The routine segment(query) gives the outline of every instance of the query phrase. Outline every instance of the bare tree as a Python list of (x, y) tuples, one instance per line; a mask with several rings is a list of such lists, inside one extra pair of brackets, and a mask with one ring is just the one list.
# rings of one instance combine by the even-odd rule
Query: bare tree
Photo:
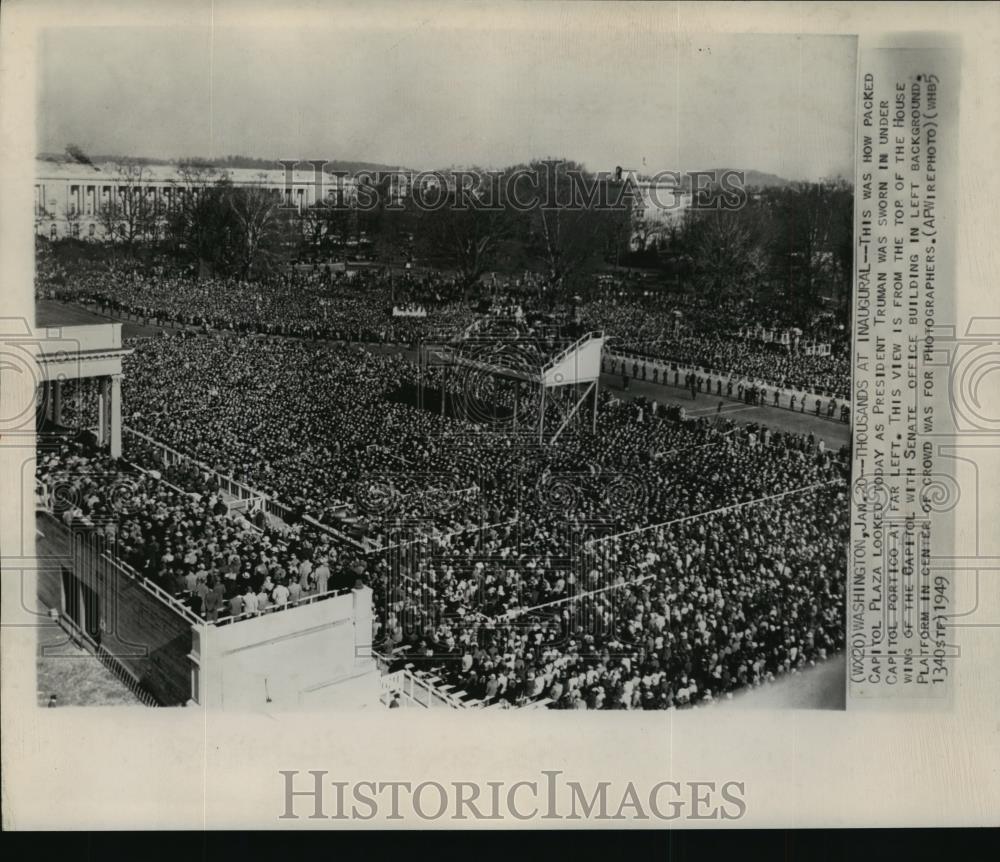
[(98, 209), (98, 218), (108, 237), (113, 241), (131, 249), (137, 244), (155, 236), (159, 215), (156, 203), (149, 194), (149, 172), (146, 166), (132, 160), (124, 159), (115, 164), (111, 200)]
[(220, 172), (212, 165), (195, 160), (185, 160), (178, 165), (177, 176), (170, 182), (168, 207), (165, 217), (169, 237), (197, 262), (199, 273), (220, 268), (227, 251), (224, 235), (229, 217), (228, 201), (226, 197), (227, 179), (225, 172)]
[(261, 174), (259, 185), (234, 188), (229, 197), (230, 205), (238, 232), (238, 257), (241, 274), (245, 278), (249, 277), (254, 268), (261, 263), (261, 252), (266, 250), (270, 240), (274, 238), (279, 228), (280, 202), (280, 195), (264, 186), (266, 175)]
[(540, 179), (534, 190), (532, 205), (526, 214), (528, 223), (528, 249), (540, 262), (546, 271), (550, 283), (557, 284), (590, 271), (615, 240), (634, 200), (630, 194), (621, 195), (621, 184), (613, 184), (585, 172), (582, 165), (569, 161), (545, 161), (532, 163), (531, 172)]
[(317, 256), (327, 255), (336, 249), (340, 251), (346, 261), (348, 240), (358, 235), (358, 214), (356, 209), (344, 204), (335, 205), (328, 201), (319, 201), (304, 209), (298, 219), (302, 243), (305, 249)]
[(417, 205), (411, 200), (408, 208), (409, 222), (419, 247), (429, 255), (446, 261), (455, 267), (466, 293), (470, 292), (483, 274), (507, 260), (509, 242), (519, 230), (517, 214), (503, 197), (504, 184), (501, 178), (481, 169), (472, 169), (464, 172), (462, 178), (463, 188), (443, 189), (441, 205), (431, 209)]
[(773, 248), (783, 283), (787, 285), (793, 305), (803, 309), (812, 308), (823, 294), (846, 293), (845, 285), (849, 285), (851, 276), (851, 260), (847, 245), (850, 241), (850, 217), (853, 205), (853, 193), (850, 185), (841, 180), (832, 182), (796, 183), (775, 193), (775, 216), (778, 224), (780, 240)]
[(694, 284), (705, 295), (718, 299), (730, 297), (749, 297), (759, 288), (766, 276), (767, 258), (761, 238), (752, 221), (753, 214), (748, 211), (705, 211), (694, 216), (688, 227), (688, 238), (694, 261)]

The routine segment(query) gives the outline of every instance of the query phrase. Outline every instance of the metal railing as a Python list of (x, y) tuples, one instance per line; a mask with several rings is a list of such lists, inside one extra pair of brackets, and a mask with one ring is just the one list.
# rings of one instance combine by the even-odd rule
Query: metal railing
[[(52, 523), (65, 535), (71, 534), (73, 524), (86, 528), (89, 533), (97, 533), (98, 525), (83, 517), (76, 517), (67, 525), (55, 511), (51, 488), (42, 478), (36, 478), (36, 511), (40, 511), (47, 515)], [(100, 556), (128, 577), (138, 582), (151, 593), (172, 605), (180, 605), (177, 609), (191, 615), (190, 610), (156, 585), (148, 582), (132, 567), (105, 551)], [(192, 621), (200, 623), (202, 621), (195, 617)]]
[[(193, 625), (202, 625), (206, 622), (184, 603), (145, 577), (124, 561), (105, 550), (100, 553), (100, 558), (118, 572), (136, 583), (142, 588), (182, 616), (185, 620)], [(72, 524), (65, 524), (52, 509), (43, 507), (38, 509), (48, 516), (51, 523), (57, 527), (68, 540), (72, 541), (73, 524), (83, 527), (91, 534), (96, 533), (98, 526), (87, 519), (75, 518)], [(36, 494), (36, 503), (39, 502)]]
[(426, 708), (444, 707), (454, 709), (470, 709), (482, 705), (479, 701), (465, 700), (450, 691), (451, 686), (439, 686), (440, 679), (429, 672), (412, 670), (409, 666), (390, 672), (386, 672), (393, 659), (373, 651), (373, 656), (382, 675), (380, 681), (383, 692), (401, 695), (411, 705)]
[[(794, 394), (817, 397), (834, 398), (840, 403), (846, 401), (843, 397), (828, 389), (787, 387), (766, 379), (715, 368), (711, 366), (693, 364), (686, 360), (674, 358), (668, 355), (656, 355), (639, 351), (612, 348), (607, 350), (605, 356), (617, 362), (626, 362), (657, 367), (673, 366), (669, 369), (683, 373), (694, 372), (712, 376), (727, 381), (731, 379), (746, 384), (767, 387), (772, 390), (777, 389), (789, 395)], [(649, 383), (652, 377), (639, 378)]]
[(431, 670), (426, 671), (414, 669), (411, 663), (393, 671), (389, 670), (395, 662), (405, 661), (409, 649), (408, 645), (393, 649), (390, 655), (373, 651), (372, 656), (381, 675), (380, 680), (383, 692), (383, 703), (385, 694), (399, 694), (409, 705), (429, 708), (442, 706), (455, 709), (487, 709), (494, 710), (547, 709), (554, 702), (543, 695), (521, 697), (515, 702), (500, 698), (482, 700), (467, 696), (465, 692), (455, 690), (454, 686), (447, 684)]
[(545, 709), (552, 703), (551, 699), (541, 696), (519, 698), (516, 703), (500, 698), (483, 700), (468, 696), (464, 691), (456, 690), (454, 686), (446, 683), (431, 670), (416, 670), (410, 663), (394, 671), (388, 670), (394, 662), (405, 660), (409, 647), (395, 648), (390, 656), (373, 651), (377, 667), (381, 674), (381, 685), (384, 693), (398, 694), (405, 698), (408, 704), (425, 708), (442, 707), (457, 709)]
[(98, 658), (107, 669), (144, 705), (148, 707), (158, 707), (162, 705), (155, 695), (148, 690), (121, 662), (118, 658), (108, 651), (104, 644), (99, 644), (96, 653)]
[(341, 588), (320, 593), (303, 595), (298, 599), (278, 605), (270, 605), (262, 611), (248, 612), (237, 615), (230, 615), (207, 621), (211, 625), (221, 626), (228, 625), (244, 620), (267, 615), (296, 607), (312, 604), (319, 601), (350, 594), (352, 588)]
[(370, 553), (379, 549), (379, 546), (369, 539), (360, 540), (356, 539), (337, 529), (319, 521), (310, 515), (303, 515), (302, 520), (314, 528), (326, 533), (338, 541), (344, 543), (348, 544), (365, 553)]
[(179, 614), (192, 625), (205, 625), (207, 621), (196, 613), (183, 602), (145, 577), (128, 564), (105, 551), (101, 556), (114, 568), (137, 583), (141, 587)]
[(292, 509), (274, 498), (258, 492), (259, 498), (264, 511), (268, 514), (278, 518), (288, 524), (292, 519)]
[[(213, 477), (218, 482), (220, 489), (238, 501), (246, 503), (246, 509), (251, 512), (261, 509), (266, 513), (277, 518), (286, 523), (291, 523), (295, 518), (292, 508), (279, 500), (244, 483), (218, 472), (206, 464), (134, 429), (123, 427), (123, 435), (134, 436), (157, 450), (167, 466), (178, 464), (192, 464)], [(303, 515), (302, 520), (314, 527), (323, 531), (340, 542), (348, 544), (367, 553), (376, 549), (372, 543), (357, 540), (337, 529), (322, 523), (311, 516)]]
[(208, 465), (149, 436), (127, 426), (122, 426), (123, 437), (134, 437), (140, 439), (156, 450), (163, 460), (165, 466), (172, 466), (180, 464), (191, 464), (210, 475), (218, 482), (220, 489), (238, 500), (252, 501), (258, 498), (268, 499), (266, 495), (235, 479), (219, 472)]
[(152, 472), (127, 459), (122, 459), (128, 467), (146, 476), (153, 478), (177, 493), (192, 497), (197, 496), (192, 492), (186, 491), (162, 477), (153, 477)]
[[(351, 588), (347, 587), (304, 595), (298, 599), (281, 605), (271, 605), (265, 611), (257, 613), (246, 613), (236, 616), (230, 615), (209, 619), (198, 614), (181, 599), (168, 592), (151, 580), (145, 577), (126, 562), (106, 550), (99, 557), (118, 572), (136, 583), (158, 600), (172, 609), (192, 625), (226, 625), (259, 615), (309, 604), (325, 599), (350, 594)], [(41, 479), (36, 479), (36, 511), (44, 512), (64, 535), (72, 532), (72, 525), (66, 524), (55, 514), (51, 487)], [(73, 523), (95, 532), (98, 526), (86, 519), (75, 518)], [(317, 527), (333, 534), (338, 532), (316, 522)], [(175, 486), (165, 483), (178, 492), (188, 494)], [(355, 543), (348, 536), (343, 539)]]

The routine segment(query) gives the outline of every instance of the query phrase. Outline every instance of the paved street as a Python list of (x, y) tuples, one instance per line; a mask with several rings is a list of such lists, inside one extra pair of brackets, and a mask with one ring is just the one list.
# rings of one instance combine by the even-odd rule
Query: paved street
[(819, 439), (823, 440), (828, 448), (838, 449), (849, 441), (850, 432), (848, 424), (805, 413), (800, 413), (780, 408), (748, 405), (741, 402), (700, 393), (693, 399), (689, 390), (668, 385), (630, 379), (628, 390), (622, 388), (621, 375), (601, 374), (601, 385), (612, 391), (619, 397), (643, 397), (662, 403), (672, 403), (684, 407), (688, 416), (712, 416), (720, 413), (742, 424), (753, 423), (762, 423), (779, 430), (807, 434), (811, 432)]

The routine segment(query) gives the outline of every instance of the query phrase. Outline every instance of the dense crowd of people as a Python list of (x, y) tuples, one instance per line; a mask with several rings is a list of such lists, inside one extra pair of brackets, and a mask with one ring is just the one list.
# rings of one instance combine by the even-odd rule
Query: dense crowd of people
[(197, 278), (190, 274), (155, 268), (150, 270), (97, 268), (68, 277), (57, 267), (48, 267), (37, 279), (39, 296), (89, 304), (103, 313), (118, 316), (130, 315), (143, 321), (236, 332), (371, 343), (408, 344), (423, 339), (448, 339), (471, 323), (474, 315), (460, 299), (455, 300), (453, 284), (404, 276), (398, 279), (398, 296), (404, 305), (418, 303), (406, 297), (417, 296), (426, 316), (393, 316), (397, 278), (376, 270), (331, 273), (309, 270), (291, 270), (281, 276), (258, 282), (213, 278)]
[[(814, 440), (758, 428), (680, 418), (676, 410), (604, 396), (595, 436), (574, 425), (552, 446), (528, 445), (514, 437), (487, 433), (475, 420), (419, 408), (394, 395), (420, 372), (403, 357), (293, 340), (185, 334), (137, 341), (124, 378), (125, 422), (211, 468), (164, 474), (154, 447), (127, 435), (125, 459), (160, 475), (137, 474), (133, 506), (118, 527), (127, 563), (205, 614), (252, 609), (282, 606), (318, 587), (300, 572), (329, 566), (338, 544), (319, 528), (293, 518), (293, 535), (231, 517), (209, 480), (213, 472), (237, 478), (292, 505), (295, 510), (378, 538), (379, 549), (367, 555), (339, 548), (342, 561), (375, 590), (382, 648), (485, 702), (542, 699), (557, 708), (661, 708), (703, 703), (818, 662), (842, 647), (846, 460)], [(83, 518), (105, 507), (98, 481), (76, 495)], [(43, 476), (62, 469), (59, 459), (40, 467)]]
[[(111, 458), (78, 439), (66, 437), (57, 450), (49, 450), (38, 458), (36, 477), (45, 508), (74, 528), (88, 528), (111, 541), (119, 560), (209, 622), (229, 621), (292, 607), (303, 600), (329, 596), (354, 587), (366, 564), (322, 531), (303, 523), (278, 530), (268, 526), (265, 518), (249, 518), (229, 509), (211, 475), (186, 465), (160, 471), (153, 452), (132, 449), (129, 463)], [(137, 465), (145, 461), (149, 470)]]
[(660, 708), (704, 702), (815, 664), (841, 648), (847, 511), (843, 459), (798, 436), (772, 434), (765, 429), (717, 428), (704, 421), (678, 422), (632, 405), (614, 405), (591, 442), (578, 435), (556, 455), (536, 453), (511, 461), (511, 453), (481, 454), (503, 489), (519, 487), (509, 476), (542, 476), (520, 500), (519, 519), (476, 534), (453, 535), (425, 557), (419, 577), (393, 578), (387, 567), (388, 641), (416, 668), (428, 668), (460, 690), (483, 700), (545, 698), (556, 708)]
[[(476, 315), (458, 279), (430, 273), (393, 275), (371, 267), (350, 272), (318, 267), (294, 268), (262, 282), (200, 277), (159, 267), (145, 270), (100, 267), (69, 274), (48, 262), (39, 269), (37, 281), (39, 295), (91, 304), (106, 313), (206, 329), (367, 343), (414, 344), (420, 341), (449, 341), (485, 317), (523, 327), (528, 311), (543, 307), (566, 316), (570, 307), (545, 294), (526, 276), (511, 284), (483, 283), (483, 315)], [(846, 336), (826, 323), (800, 331), (802, 344), (765, 342), (754, 335), (765, 313), (770, 326), (790, 326), (790, 320), (780, 308), (761, 309), (744, 302), (709, 303), (697, 296), (650, 300), (630, 295), (591, 299), (577, 307), (581, 330), (603, 329), (616, 349), (756, 381), (772, 386), (836, 397), (842, 401), (849, 397), (850, 366)], [(823, 338), (833, 347), (827, 356), (807, 353), (803, 345)], [(419, 309), (422, 313), (393, 314), (393, 309)]]
[[(845, 400), (849, 397), (851, 368), (847, 340), (839, 330), (825, 335), (832, 343), (829, 355), (808, 354), (803, 346), (766, 342), (755, 336), (755, 319), (742, 307), (708, 307), (696, 300), (670, 302), (652, 307), (644, 303), (619, 299), (599, 299), (582, 306), (581, 313), (585, 323), (604, 330), (615, 349), (653, 358), (662, 359), (714, 373), (730, 375), (784, 389), (805, 391)], [(813, 333), (803, 333), (803, 341), (811, 339)]]
[[(93, 450), (82, 433), (40, 456), (37, 477), (49, 509), (64, 520), (114, 535), (122, 562), (212, 623), (263, 613), (363, 583), (372, 587), (377, 611), (375, 642), (393, 666), (426, 670), (474, 701), (515, 705), (536, 701), (561, 709), (664, 709), (704, 704), (811, 666), (843, 649), (848, 459), (814, 438), (717, 417), (688, 419), (679, 408), (601, 394), (593, 434), (587, 421), (569, 423), (555, 445), (538, 442), (538, 388), (467, 368), (458, 372), (405, 352), (367, 349), (363, 343), (404, 344), (465, 333), (464, 356), (489, 363), (537, 368), (588, 328), (602, 329), (631, 351), (845, 399), (850, 375), (837, 337), (832, 356), (810, 356), (764, 344), (750, 334), (751, 309), (709, 309), (697, 301), (655, 310), (640, 302), (600, 299), (554, 307), (532, 284), (496, 287), (477, 313), (457, 282), (438, 276), (341, 275), (309, 268), (265, 284), (194, 278), (184, 273), (95, 270), (69, 279), (50, 266), (39, 274), (39, 293), (179, 325), (172, 333), (130, 340), (122, 379), (125, 453), (119, 461)], [(84, 383), (63, 386), (62, 424), (82, 430), (93, 426), (96, 391)], [(234, 511), (219, 480), (242, 482), (282, 504), (283, 517)], [(567, 404), (543, 422), (543, 431), (555, 432)], [(427, 310), (427, 317), (393, 317), (392, 308)], [(186, 460), (164, 460), (165, 446)]]
[[(123, 382), (126, 424), (257, 490), (285, 501), (295, 510), (331, 523), (360, 538), (384, 533), (381, 504), (363, 502), (378, 496), (379, 478), (407, 471), (432, 458), (439, 448), (435, 432), (453, 421), (384, 396), (412, 379), (413, 366), (400, 356), (285, 339), (262, 339), (245, 336), (178, 336), (137, 341), (137, 351), (128, 361)], [(467, 490), (456, 478), (456, 465), (444, 463), (437, 482), (442, 492)], [(410, 515), (418, 516), (423, 499), (415, 492), (406, 507)], [(445, 518), (442, 528), (455, 529), (462, 525)]]

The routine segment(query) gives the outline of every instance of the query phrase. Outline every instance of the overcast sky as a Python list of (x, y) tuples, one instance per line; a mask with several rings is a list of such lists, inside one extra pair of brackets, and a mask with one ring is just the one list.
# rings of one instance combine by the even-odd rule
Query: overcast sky
[(38, 49), (38, 146), (41, 151), (61, 151), (72, 141), (90, 152), (159, 157), (246, 155), (265, 158), (354, 159), (420, 168), (472, 165), (497, 167), (547, 155), (573, 158), (596, 170), (622, 165), (647, 172), (722, 167), (757, 169), (795, 180), (852, 175), (855, 44), (853, 37), (738, 36), (682, 39), (622, 12), (608, 25), (578, 26), (586, 15), (559, 23), (541, 11), (535, 28), (530, 7), (520, 7), (516, 23), (427, 15), (417, 25), (383, 5), (364, 13), (355, 5), (310, 21), (274, 20), (267, 26), (246, 26), (230, 17), (195, 15), (179, 26), (64, 27), (45, 30)]

